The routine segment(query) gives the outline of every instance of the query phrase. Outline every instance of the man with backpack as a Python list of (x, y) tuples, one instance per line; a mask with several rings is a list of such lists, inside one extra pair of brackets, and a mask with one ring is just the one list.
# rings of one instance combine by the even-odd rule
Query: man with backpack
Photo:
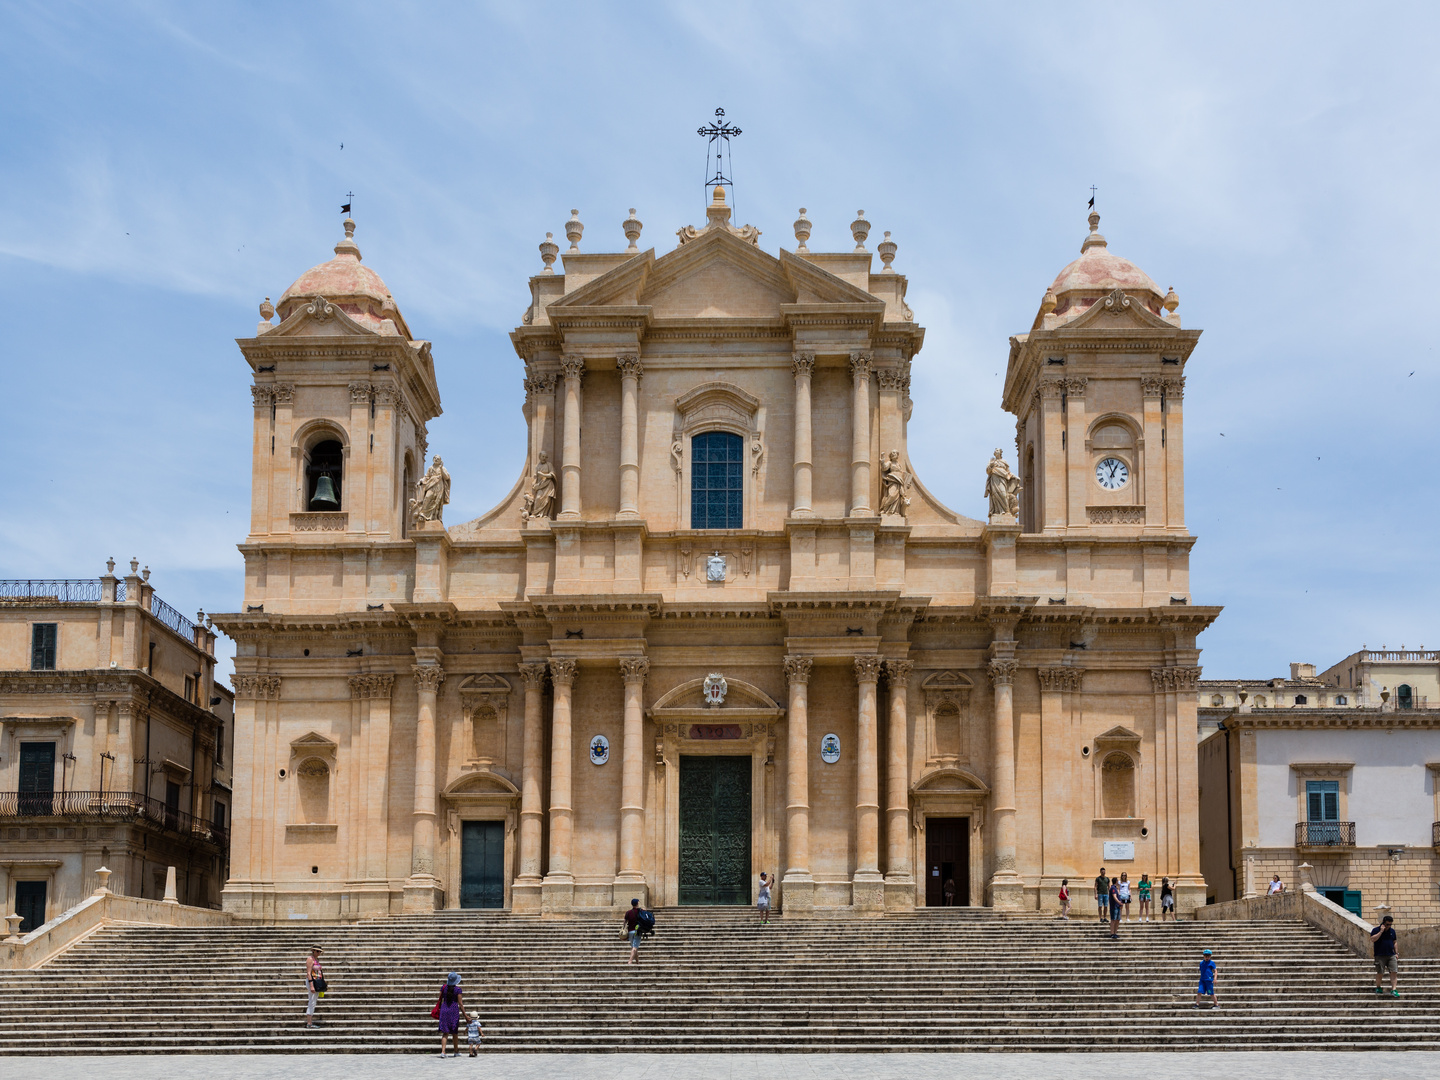
[(653, 913), (646, 911), (640, 907), (639, 898), (632, 898), (630, 908), (624, 915), (624, 931), (630, 944), (630, 957), (627, 963), (639, 965), (639, 951), (642, 935), (653, 932), (654, 920)]

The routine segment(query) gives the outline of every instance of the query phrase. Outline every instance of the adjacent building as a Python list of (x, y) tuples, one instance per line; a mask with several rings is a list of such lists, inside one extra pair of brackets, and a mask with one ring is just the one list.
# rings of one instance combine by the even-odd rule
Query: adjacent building
[[(1198, 747), (1202, 866), (1212, 903), (1264, 892), (1274, 873), (1291, 889), (1307, 878), (1327, 897), (1374, 922), (1383, 907), (1403, 923), (1440, 923), (1440, 786), (1440, 711), (1397, 707), (1394, 697), (1372, 705), (1334, 701), (1355, 694), (1349, 684), (1286, 680), (1282, 696), (1329, 697), (1329, 701), (1256, 705), (1253, 694), (1239, 705), (1201, 708), (1201, 724), (1214, 730)], [(1424, 685), (1415, 675), (1410, 685)]]
[(0, 875), (7, 911), (22, 915), (22, 932), (49, 920), (95, 890), (97, 868), (110, 868), (109, 887), (117, 893), (158, 899), (164, 896), (167, 866), (176, 866), (178, 899), (187, 904), (217, 906), (227, 872), (234, 732), (232, 691), (215, 680), (215, 633), (203, 616), (191, 621), (156, 596), (148, 574), (132, 559), (128, 576), (118, 578), (111, 560), (104, 575), (88, 580), (0, 580)]
[[(512, 339), (528, 432), (522, 445), (487, 445), (485, 457), (515, 465), (512, 491), (482, 517), (446, 527), (440, 518), (452, 478), (426, 444), (440, 401), (438, 360), (361, 255), (350, 219), (333, 258), (304, 273), (238, 344), (253, 378), (252, 506), (243, 601), (215, 623), (237, 641), (236, 811), (226, 910), (261, 920), (482, 906), (561, 916), (628, 905), (751, 903), (760, 871), (778, 872), (783, 911), (886, 912), (937, 903), (950, 879), (959, 903), (1031, 910), (1052, 904), (1061, 879), (1087, 879), (1100, 864), (1177, 881), (1182, 910), (1203, 901), (1196, 783), (1198, 636), (1219, 613), (1191, 598), (1184, 499), (1184, 374), (1200, 332), (1181, 328), (1176, 294), (1109, 250), (1094, 213), (1079, 255), (1045, 289), (1031, 326), (1011, 338), (1002, 405), (1017, 421), (1013, 457), (963, 463), (990, 505), (974, 518), (943, 505), (921, 482), (907, 445), (912, 370), (924, 342), (889, 235), (871, 248), (864, 214), (851, 223), (853, 250), (810, 251), (811, 222), (800, 212), (793, 249), (764, 250), (758, 228), (737, 225), (718, 186), (699, 225), (682, 227), (665, 252), (640, 247), (635, 214), (619, 225), (628, 247), (584, 252), (578, 213), (566, 224), (567, 251), (547, 237)], [(468, 437), (488, 441), (487, 403), (473, 403)], [(948, 379), (965, 377), (955, 357), (935, 358)]]

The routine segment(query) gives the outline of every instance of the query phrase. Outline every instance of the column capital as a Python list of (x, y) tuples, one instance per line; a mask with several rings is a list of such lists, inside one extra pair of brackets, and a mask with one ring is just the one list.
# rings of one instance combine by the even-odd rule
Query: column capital
[(857, 382), (870, 376), (872, 357), (872, 353), (867, 350), (856, 350), (850, 352), (850, 366), (853, 379)]
[(1142, 397), (1147, 398), (1160, 398), (1164, 389), (1165, 380), (1157, 376), (1148, 376), (1141, 379)]
[(788, 684), (793, 685), (797, 684), (802, 685), (808, 684), (813, 665), (813, 657), (799, 655), (791, 655), (784, 658), (784, 670)]
[(1173, 376), (1164, 379), (1164, 390), (1170, 399), (1178, 401), (1183, 400), (1183, 395), (1185, 383), (1185, 376)]
[(432, 664), (418, 665), (412, 665), (412, 672), (416, 681), (417, 691), (434, 693), (438, 692), (440, 685), (444, 680), (446, 674), (443, 668), (438, 665)]
[(568, 687), (572, 685), (578, 671), (578, 661), (572, 658), (553, 658), (548, 661), (552, 681), (558, 686), (564, 686)]
[[(282, 676), (265, 674), (237, 674), (234, 678), (234, 687), (237, 698), (247, 699), (279, 699)], [(122, 700), (121, 705), (123, 709), (128, 703)]]
[(1163, 693), (1193, 691), (1197, 689), (1202, 671), (1201, 667), (1157, 667), (1151, 669), (1153, 692)]
[(274, 395), (272, 387), (259, 385), (251, 385), (253, 403), (255, 407), (268, 407), (273, 403)]
[(634, 377), (638, 379), (643, 373), (643, 366), (638, 353), (619, 353), (616, 358), (616, 365), (622, 377)]
[(647, 657), (626, 657), (619, 660), (619, 668), (622, 678), (627, 685), (634, 683), (643, 685), (651, 663)]
[(906, 377), (902, 369), (895, 367), (876, 368), (875, 375), (880, 390), (885, 391), (898, 392), (905, 389)]
[(1042, 667), (1037, 669), (1042, 692), (1072, 692), (1081, 690), (1085, 668), (1067, 667)]
[(274, 384), (272, 388), (275, 403), (288, 405), (293, 404), (294, 386), (289, 384)]
[(792, 359), (792, 366), (795, 376), (812, 376), (815, 360), (815, 352), (807, 350), (793, 352)]
[(584, 357), (576, 354), (564, 354), (559, 361), (563, 375), (567, 379), (573, 378), (578, 380), (583, 378), (585, 363)]
[(856, 656), (853, 661), (856, 678), (858, 683), (874, 683), (878, 681), (882, 665), (882, 659), (877, 656)]
[(349, 383), (350, 403), (355, 404), (368, 404), (374, 391), (372, 386), (367, 382), (357, 382)]
[(358, 699), (387, 699), (391, 696), (394, 680), (394, 674), (382, 674), (368, 673), (349, 676), (349, 684), (352, 697)]
[(548, 670), (546, 663), (542, 662), (522, 663), (518, 665), (518, 671), (527, 689), (542, 689)]
[(1064, 380), (1066, 393), (1070, 397), (1084, 397), (1086, 390), (1088, 381), (1087, 377), (1071, 377)]
[(1018, 661), (1011, 659), (992, 659), (987, 666), (987, 673), (993, 685), (997, 687), (1002, 686), (1009, 686), (1013, 684), (1014, 675), (1018, 669)]
[(906, 686), (913, 673), (914, 662), (910, 660), (899, 660), (891, 659), (885, 661), (885, 671), (888, 683), (892, 686)]

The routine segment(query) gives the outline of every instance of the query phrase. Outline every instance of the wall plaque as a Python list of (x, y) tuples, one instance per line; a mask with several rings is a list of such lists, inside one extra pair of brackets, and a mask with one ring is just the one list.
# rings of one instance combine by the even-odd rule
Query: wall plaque
[(1120, 861), (1133, 861), (1135, 857), (1135, 845), (1133, 841), (1106, 841), (1103, 845), (1103, 858), (1105, 862)]
[(841, 747), (838, 735), (828, 732), (821, 740), (820, 755), (823, 761), (828, 764), (833, 764), (839, 761), (841, 754)]
[(607, 737), (603, 735), (596, 735), (590, 742), (589, 752), (592, 764), (602, 765), (608, 762), (610, 750)]

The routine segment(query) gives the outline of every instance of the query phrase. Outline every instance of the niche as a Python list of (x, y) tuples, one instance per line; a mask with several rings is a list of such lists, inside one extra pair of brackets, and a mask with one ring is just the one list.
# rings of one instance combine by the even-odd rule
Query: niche
[(1107, 754), (1102, 763), (1102, 816), (1106, 818), (1135, 818), (1135, 766), (1133, 760), (1127, 755), (1118, 751)]
[(325, 823), (329, 821), (330, 779), (330, 769), (327, 763), (317, 758), (309, 758), (300, 764), (296, 770), (296, 774), (301, 815), (304, 823), (311, 824)]

